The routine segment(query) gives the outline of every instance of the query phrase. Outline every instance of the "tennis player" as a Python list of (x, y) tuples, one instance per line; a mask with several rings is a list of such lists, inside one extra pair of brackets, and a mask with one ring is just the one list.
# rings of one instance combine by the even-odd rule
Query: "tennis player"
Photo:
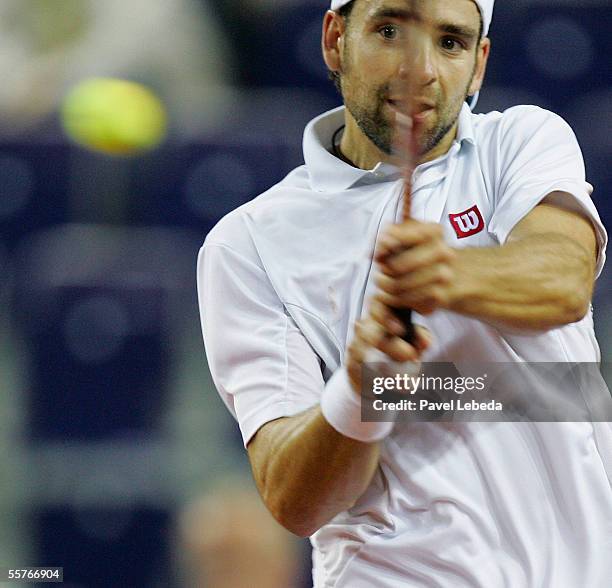
[[(198, 259), (198, 284), (202, 324), (210, 369), (219, 393), (238, 422), (261, 496), (271, 513), (290, 531), (310, 538), (313, 548), (315, 588), (605, 588), (612, 579), (612, 430), (608, 423), (362, 423), (358, 380), (367, 352), (377, 348), (389, 361), (512, 362), (599, 362), (590, 304), (594, 281), (602, 269), (607, 236), (590, 197), (580, 148), (570, 127), (559, 116), (531, 105), (477, 116), (470, 111), (485, 76), (494, 0), (333, 0), (323, 22), (323, 57), (342, 94), (345, 106), (321, 115), (306, 126), (304, 138), (304, 163), (273, 188), (226, 216), (209, 234)], [(412, 178), (412, 219), (401, 224), (404, 184), (393, 138), (405, 117), (418, 124), (418, 165)], [(402, 40), (416, 22), (425, 41), (407, 70)], [(411, 343), (404, 340), (405, 326), (394, 317), (396, 308), (412, 308), (417, 331)], [(405, 96), (402, 81), (409, 75), (416, 92)]]

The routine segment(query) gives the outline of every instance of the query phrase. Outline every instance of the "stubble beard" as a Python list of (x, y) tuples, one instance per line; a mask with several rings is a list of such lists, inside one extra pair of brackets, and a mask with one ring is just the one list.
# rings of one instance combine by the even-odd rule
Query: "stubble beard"
[(374, 105), (368, 106), (357, 100), (353, 101), (346, 93), (343, 93), (344, 101), (346, 107), (360, 129), (369, 140), (379, 149), (387, 155), (391, 155), (393, 151), (393, 141), (394, 133), (393, 128), (383, 112), (388, 94), (388, 87), (383, 87), (377, 91), (374, 101), (370, 100), (368, 102)]
[[(389, 86), (386, 85), (378, 89), (373, 99), (368, 100), (368, 106), (357, 100), (352, 100), (348, 92), (343, 92), (344, 104), (360, 129), (373, 144), (385, 154), (391, 156), (395, 154), (394, 146), (395, 132), (394, 124), (386, 117), (384, 111), (389, 95)], [(434, 149), (444, 138), (454, 126), (458, 119), (464, 102), (468, 95), (468, 90), (471, 84), (471, 79), (462, 99), (440, 110), (440, 96), (435, 97), (437, 120), (435, 126), (429, 129), (424, 128), (418, 139), (419, 156), (425, 155)]]

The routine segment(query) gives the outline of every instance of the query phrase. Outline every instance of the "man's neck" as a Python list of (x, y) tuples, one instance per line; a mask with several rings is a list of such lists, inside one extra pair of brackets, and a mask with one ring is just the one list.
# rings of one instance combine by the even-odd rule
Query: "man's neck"
[[(395, 155), (390, 155), (379, 149), (362, 131), (349, 111), (345, 108), (345, 129), (340, 144), (340, 151), (343, 157), (354, 166), (360, 169), (368, 170), (372, 169), (380, 162), (390, 163), (399, 167), (403, 166), (402, 158)], [(445, 154), (450, 148), (457, 135), (458, 127), (458, 121), (434, 148), (419, 158), (417, 165), (431, 161)]]

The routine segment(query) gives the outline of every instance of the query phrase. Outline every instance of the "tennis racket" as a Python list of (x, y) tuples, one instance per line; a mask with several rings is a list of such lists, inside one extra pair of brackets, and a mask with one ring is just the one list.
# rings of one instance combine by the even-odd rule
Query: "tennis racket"
[[(405, 74), (395, 90), (403, 97), (402, 106), (406, 114), (398, 115), (393, 150), (401, 165), (403, 180), (402, 211), (401, 223), (411, 219), (413, 175), (417, 165), (419, 152), (419, 136), (421, 132), (420, 124), (413, 115), (419, 91), (415, 69), (417, 56), (424, 49), (421, 45), (424, 41), (423, 33), (419, 28), (416, 2), (412, 2), (411, 10), (415, 15), (414, 22), (405, 26), (403, 37), (403, 50), (404, 62), (402, 66)], [(413, 344), (416, 338), (415, 329), (412, 320), (412, 310), (408, 308), (397, 308), (394, 312), (405, 328), (403, 339), (407, 342)]]
[[(411, 219), (412, 194), (412, 180), (414, 171), (416, 167), (417, 145), (418, 128), (415, 128), (414, 121), (409, 129), (406, 130), (405, 145), (402, 145), (403, 149), (403, 170), (402, 168), (403, 180), (402, 211), (402, 223)], [(402, 338), (407, 342), (412, 344), (416, 337), (414, 325), (412, 321), (412, 310), (409, 308), (399, 308), (395, 310), (396, 317), (404, 324), (405, 332)]]

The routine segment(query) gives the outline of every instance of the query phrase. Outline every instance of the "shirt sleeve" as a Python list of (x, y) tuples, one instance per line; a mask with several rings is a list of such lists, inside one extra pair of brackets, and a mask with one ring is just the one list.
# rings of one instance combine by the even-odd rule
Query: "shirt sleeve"
[(205, 244), (199, 253), (197, 275), (200, 313), (208, 363), (214, 383), (219, 393), (239, 424), (245, 446), (262, 425), (272, 420), (297, 414), (319, 403), (324, 386), (320, 360), (285, 309), (262, 267), (229, 247), (218, 244)]
[(547, 196), (554, 192), (563, 192), (568, 195), (556, 199), (555, 205), (577, 212), (591, 221), (595, 230), (598, 244), (597, 277), (601, 273), (605, 260), (605, 250), (607, 242), (607, 234), (590, 196), (594, 189), (586, 181), (583, 157), (575, 135), (569, 125), (559, 115), (534, 107), (516, 107), (505, 113), (498, 154), (497, 184), (495, 194), (494, 212), (489, 224), (489, 231), (501, 244), (505, 243), (512, 229), (536, 206)]

